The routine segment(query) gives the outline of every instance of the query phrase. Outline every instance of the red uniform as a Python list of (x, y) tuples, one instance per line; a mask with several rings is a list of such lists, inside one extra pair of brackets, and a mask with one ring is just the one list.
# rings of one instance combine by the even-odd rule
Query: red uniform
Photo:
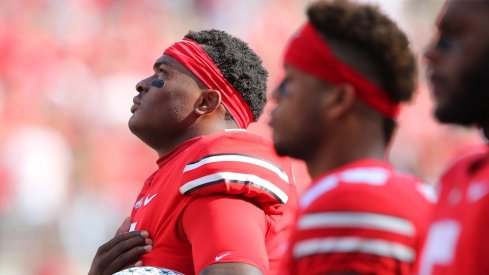
[(455, 275), (463, 274), (478, 275), (489, 274), (489, 156), (487, 151), (467, 156), (454, 164), (441, 178), (439, 193), (439, 200), (434, 212), (433, 220), (430, 226), (426, 244), (423, 252), (419, 271), (419, 275), (432, 274)]
[(365, 159), (354, 162), (321, 176), (301, 197), (299, 214), (293, 231), (283, 274), (324, 274), (328, 272), (356, 272), (362, 274), (412, 274), (417, 253), (422, 247), (434, 195), (427, 186), (412, 177), (395, 172), (388, 163), (370, 159)]
[(188, 275), (198, 273), (207, 266), (214, 263), (233, 262), (246, 263), (257, 267), (265, 274), (276, 274), (279, 262), (284, 252), (290, 225), (293, 219), (297, 198), (295, 185), (290, 172), (290, 159), (278, 157), (275, 153), (271, 141), (263, 137), (240, 130), (233, 130), (194, 138), (183, 143), (158, 161), (159, 169), (147, 179), (137, 199), (133, 209), (131, 230), (147, 230), (153, 242), (153, 250), (142, 257), (143, 265), (168, 268)]

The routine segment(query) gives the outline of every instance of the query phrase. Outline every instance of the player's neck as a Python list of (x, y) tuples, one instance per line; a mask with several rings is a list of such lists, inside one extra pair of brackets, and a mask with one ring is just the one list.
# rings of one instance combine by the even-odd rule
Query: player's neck
[(345, 133), (332, 135), (329, 141), (323, 142), (316, 152), (317, 152), (313, 157), (306, 161), (310, 175), (314, 178), (319, 176), (331, 170), (355, 161), (368, 158), (375, 159), (384, 160), (386, 147), (381, 130), (365, 129), (361, 127), (356, 129), (346, 129)]

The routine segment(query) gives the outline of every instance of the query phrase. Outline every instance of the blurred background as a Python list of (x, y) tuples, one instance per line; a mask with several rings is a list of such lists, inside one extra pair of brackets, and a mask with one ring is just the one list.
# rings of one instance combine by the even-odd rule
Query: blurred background
[[(265, 66), (270, 71), (269, 90), (276, 86), (282, 73), (280, 58), (287, 39), (305, 19), (304, 11), (309, 1), (292, 0), (13, 0), (2, 0), (0, 4), (0, 275), (32, 274), (37, 275), (86, 274), (97, 248), (112, 237), (124, 217), (129, 215), (136, 196), (145, 178), (156, 169), (156, 155), (129, 132), (127, 124), (137, 81), (152, 73), (152, 62), (160, 56), (163, 50), (191, 30), (214, 28), (225, 30), (245, 40), (263, 59)], [(400, 126), (389, 156), (397, 168), (419, 176), (427, 182), (435, 185), (438, 176), (453, 157), (482, 144), (477, 131), (438, 125), (431, 117), (431, 99), (423, 77), (424, 70), (421, 66), (418, 93), (413, 103), (402, 110)], [(442, 4), (442, 0), (372, 0), (395, 19), (408, 34), (419, 58), (435, 29), (433, 22)], [(267, 127), (269, 104), (265, 113), (253, 129), (266, 135), (271, 133)], [(302, 171), (300, 180), (308, 180)]]

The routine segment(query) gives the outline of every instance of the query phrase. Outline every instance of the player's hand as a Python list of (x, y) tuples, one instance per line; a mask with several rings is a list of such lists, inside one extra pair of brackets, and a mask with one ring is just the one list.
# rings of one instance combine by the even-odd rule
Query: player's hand
[(152, 242), (147, 231), (136, 231), (128, 232), (131, 221), (130, 217), (127, 217), (117, 231), (116, 235), (111, 240), (99, 247), (93, 261), (88, 275), (105, 275), (112, 274), (125, 268), (142, 265), (140, 258), (142, 255), (152, 250)]

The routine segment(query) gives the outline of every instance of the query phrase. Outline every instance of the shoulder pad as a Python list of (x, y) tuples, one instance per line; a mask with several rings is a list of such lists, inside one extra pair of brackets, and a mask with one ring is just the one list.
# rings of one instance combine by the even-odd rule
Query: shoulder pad
[(206, 155), (195, 161), (189, 163), (184, 167), (182, 184), (180, 188), (181, 195), (213, 195), (217, 194), (240, 195), (252, 200), (262, 205), (279, 204), (287, 203), (289, 190), (289, 177), (279, 165), (266, 159), (241, 153), (220, 153)]

